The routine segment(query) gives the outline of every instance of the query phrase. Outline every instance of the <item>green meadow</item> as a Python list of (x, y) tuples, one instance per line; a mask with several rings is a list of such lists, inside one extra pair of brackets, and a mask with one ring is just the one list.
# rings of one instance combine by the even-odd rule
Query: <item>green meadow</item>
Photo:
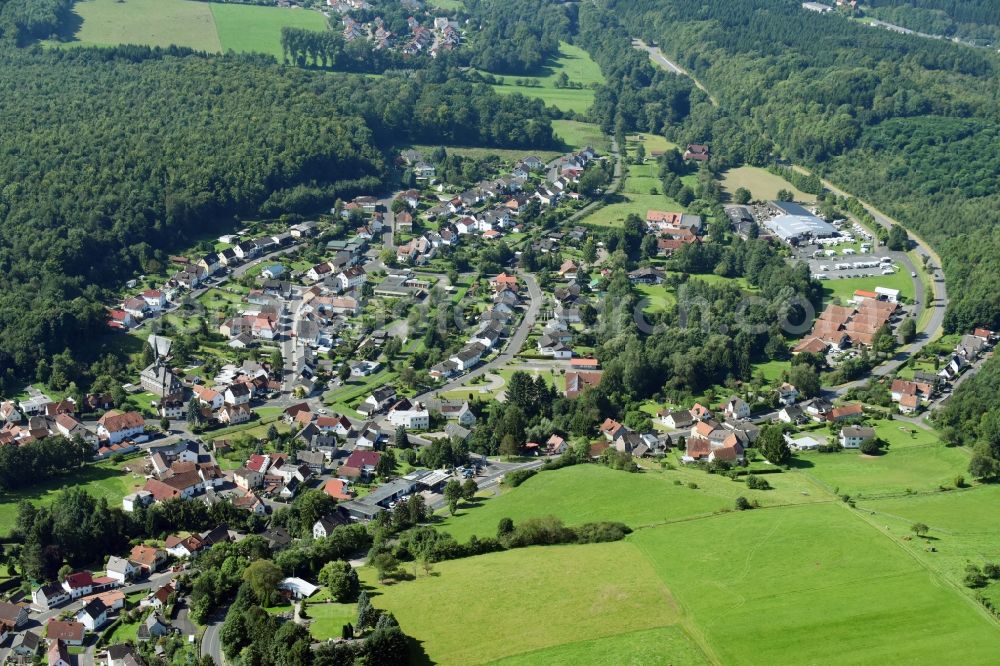
[(75, 3), (73, 11), (81, 18), (79, 30), (71, 37), (67, 44), (89, 46), (97, 45), (138, 44), (153, 46), (168, 46), (173, 44), (210, 52), (218, 52), (222, 50), (210, 3), (180, 0), (85, 0)]
[[(988, 663), (1000, 647), (1000, 628), (953, 579), (960, 577), (965, 561), (995, 561), (1000, 554), (994, 516), (1000, 488), (988, 487), (868, 502), (855, 510), (813, 484), (808, 475), (795, 470), (767, 476), (775, 490), (749, 493), (744, 485), (697, 469), (629, 474), (590, 464), (540, 474), (439, 524), (458, 538), (493, 535), (499, 517), (508, 516), (517, 522), (533, 516), (556, 515), (569, 524), (593, 520), (623, 520), (636, 530), (617, 543), (526, 548), (435, 564), (429, 575), (416, 568), (412, 581), (377, 584), (372, 569), (361, 569), (362, 579), (372, 590), (375, 605), (392, 612), (423, 653), (419, 658), (438, 663), (563, 664), (787, 664), (935, 663), (942, 653), (962, 663)], [(926, 549), (924, 541), (908, 538), (910, 523), (926, 521), (941, 556)], [(731, 510), (736, 495), (760, 500), (764, 507), (743, 513)], [(897, 441), (899, 451), (922, 448), (919, 434), (908, 447)]]
[[(647, 158), (644, 164), (628, 164), (623, 185), (618, 192), (610, 197), (608, 204), (598, 209), (581, 221), (587, 225), (607, 227), (621, 227), (628, 215), (635, 214), (645, 221), (648, 210), (683, 212), (686, 210), (684, 206), (662, 193), (662, 183), (659, 178), (659, 167), (649, 155), (652, 150), (661, 150), (673, 145), (661, 137), (654, 135), (641, 135), (641, 141), (646, 148)], [(634, 135), (627, 142), (626, 152), (630, 158), (634, 157), (640, 138)]]
[[(804, 452), (796, 454), (794, 463), (796, 467), (834, 492), (859, 497), (892, 495), (912, 491), (924, 492), (937, 490), (941, 486), (952, 487), (956, 476), (965, 474), (969, 464), (969, 454), (965, 449), (945, 446), (933, 432), (898, 421), (880, 421), (875, 424), (877, 435), (890, 444), (879, 456), (865, 456), (856, 450), (846, 450), (835, 453)], [(831, 436), (827, 430), (819, 430), (818, 435)]]
[(799, 190), (786, 180), (761, 167), (747, 166), (743, 166), (729, 169), (722, 174), (721, 182), (724, 192), (731, 197), (738, 188), (742, 187), (750, 191), (753, 200), (775, 200), (779, 190), (784, 189), (792, 191), (796, 202), (813, 203), (817, 200), (815, 195), (808, 194)]
[[(651, 565), (629, 541), (591, 545), (528, 548), (438, 563), (430, 577), (420, 572), (416, 580), (378, 587), (372, 603), (393, 613), (406, 633), (416, 638), (430, 662), (446, 664), (479, 664), (523, 654), (516, 663), (549, 663), (543, 651), (558, 647), (567, 656), (587, 652), (586, 641), (619, 640), (623, 634), (677, 625), (681, 611)], [(645, 640), (646, 648), (663, 656), (675, 643), (678, 653), (695, 656), (686, 663), (699, 663), (697, 649), (681, 638), (661, 645)], [(374, 573), (367, 568), (361, 571), (363, 581), (370, 584)]]
[(138, 44), (156, 46), (178, 45), (209, 52), (235, 51), (240, 52), (262, 52), (281, 59), (280, 34), (283, 27), (294, 27), (320, 31), (328, 29), (325, 17), (317, 11), (248, 5), (199, 2), (188, 0), (84, 0), (74, 5), (74, 11), (79, 17), (79, 27), (74, 34), (64, 36), (63, 44), (89, 46), (97, 45)]
[(610, 140), (597, 125), (573, 120), (558, 119), (551, 121), (554, 134), (560, 139), (569, 150), (577, 150), (589, 146), (605, 154), (610, 152)]
[(659, 666), (666, 663), (676, 666), (693, 666), (711, 663), (681, 626), (668, 626), (571, 643), (520, 654), (493, 662), (498, 666), (605, 666), (609, 664), (619, 664), (623, 666)]
[[(1000, 561), (1000, 536), (997, 529), (997, 508), (1000, 504), (1000, 486), (986, 485), (967, 489), (905, 497), (859, 502), (859, 508), (872, 512), (870, 519), (873, 524), (895, 539), (915, 557), (960, 587), (967, 563), (981, 564)], [(918, 521), (929, 526), (928, 538), (922, 539), (914, 537), (909, 527)], [(984, 592), (995, 604), (1000, 603), (1000, 583), (993, 582)]]
[(17, 491), (0, 493), (0, 533), (7, 534), (13, 528), (17, 513), (17, 506), (19, 502), (26, 499), (38, 506), (47, 506), (52, 504), (63, 489), (71, 487), (81, 488), (97, 499), (106, 498), (110, 507), (120, 507), (122, 498), (142, 486), (144, 479), (133, 477), (129, 474), (118, 469), (117, 465), (109, 461), (88, 464), (79, 470), (65, 477), (56, 477), (45, 482), (33, 485)]
[(223, 51), (250, 52), (262, 52), (274, 56), (280, 61), (283, 57), (280, 40), (282, 28), (287, 27), (319, 31), (327, 30), (327, 24), (324, 16), (318, 12), (301, 9), (291, 9), (263, 6), (211, 3), (211, 9)]
[[(650, 469), (636, 475), (597, 465), (578, 465), (536, 475), (516, 488), (505, 491), (497, 498), (480, 500), (481, 506), (460, 507), (456, 515), (441, 522), (439, 527), (464, 543), (471, 536), (494, 536), (500, 518), (509, 517), (516, 522), (527, 518), (553, 515), (572, 525), (595, 521), (621, 521), (634, 528), (706, 515), (731, 509), (737, 496), (757, 499), (763, 506), (815, 501), (821, 489), (805, 476), (793, 474), (774, 474), (767, 477), (774, 489), (766, 491), (750, 491), (743, 482), (693, 469), (662, 470)], [(689, 488), (687, 483), (695, 483), (698, 488)]]
[[(526, 96), (542, 99), (545, 103), (561, 110), (584, 114), (594, 102), (594, 91), (591, 85), (597, 83), (603, 83), (604, 79), (598, 66), (583, 49), (565, 42), (560, 44), (559, 57), (544, 67), (544, 73), (538, 76), (503, 76), (503, 83), (492, 86), (500, 94), (520, 93)], [(557, 88), (556, 83), (559, 73), (565, 73), (572, 84), (581, 84), (582, 88)], [(529, 83), (529, 85), (516, 85), (517, 80)]]
[(640, 548), (722, 663), (761, 664), (810, 664), (935, 663), (943, 653), (957, 663), (991, 663), (1000, 648), (1000, 628), (957, 590), (942, 584), (938, 578), (841, 503), (735, 513), (640, 531), (628, 539)]

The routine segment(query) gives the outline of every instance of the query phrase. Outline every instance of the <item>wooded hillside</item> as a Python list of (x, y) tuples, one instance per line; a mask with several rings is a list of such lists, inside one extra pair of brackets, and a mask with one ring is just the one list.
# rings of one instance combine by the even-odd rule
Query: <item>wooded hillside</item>
[(515, 96), (500, 99), (488, 87), (411, 77), (394, 80), (306, 72), (254, 57), (218, 57), (177, 50), (123, 47), (112, 50), (84, 49), (47, 51), (13, 48), (0, 52), (0, 120), (5, 128), (0, 145), (0, 379), (21, 372), (30, 377), (37, 360), (78, 346), (104, 331), (103, 287), (118, 286), (138, 272), (162, 266), (168, 254), (219, 228), (231, 229), (235, 216), (315, 212), (339, 196), (381, 191), (390, 172), (385, 152), (397, 141), (544, 147), (554, 140), (540, 104)]

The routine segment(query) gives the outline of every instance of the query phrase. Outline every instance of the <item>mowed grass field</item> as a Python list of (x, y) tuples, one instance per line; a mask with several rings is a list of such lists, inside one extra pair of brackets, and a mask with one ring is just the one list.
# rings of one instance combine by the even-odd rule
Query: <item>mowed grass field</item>
[(283, 57), (280, 40), (282, 27), (298, 28), (322, 32), (327, 29), (327, 24), (324, 16), (318, 12), (301, 9), (286, 9), (276, 7), (211, 3), (211, 9), (223, 51), (250, 52), (261, 52), (275, 56), (280, 61)]
[(905, 664), (936, 663), (943, 653), (957, 663), (993, 663), (1000, 648), (1000, 627), (960, 592), (947, 585), (841, 503), (741, 512), (643, 530), (627, 539), (641, 549), (722, 664)]
[(80, 27), (74, 35), (68, 36), (65, 45), (101, 45), (136, 44), (165, 47), (174, 44), (208, 52), (234, 51), (267, 53), (281, 59), (280, 37), (281, 29), (286, 26), (322, 31), (327, 29), (326, 19), (321, 13), (307, 10), (247, 5), (210, 3), (187, 0), (84, 0), (75, 4), (74, 10), (80, 19)]
[[(874, 424), (878, 436), (890, 444), (886, 451), (877, 456), (866, 456), (855, 450), (845, 450), (838, 453), (827, 454), (815, 452), (796, 453), (794, 466), (839, 494), (849, 494), (856, 497), (866, 497), (899, 494), (910, 490), (921, 492), (937, 490), (939, 486), (952, 487), (955, 477), (966, 473), (970, 454), (963, 448), (946, 447), (934, 433), (900, 421), (879, 421)], [(817, 434), (828, 435), (828, 431), (820, 430)]]
[(568, 150), (579, 150), (589, 145), (605, 155), (610, 152), (610, 140), (597, 125), (573, 120), (558, 119), (551, 121), (554, 134), (563, 141)]
[(797, 202), (806, 203), (815, 203), (816, 199), (815, 195), (808, 194), (799, 190), (786, 180), (760, 167), (744, 166), (727, 170), (723, 175), (721, 181), (724, 193), (732, 197), (736, 190), (741, 187), (748, 189), (751, 193), (753, 200), (775, 200), (779, 190), (786, 189), (792, 192)]
[[(495, 498), (482, 500), (480, 506), (459, 508), (457, 514), (440, 523), (440, 528), (464, 543), (471, 536), (494, 536), (500, 518), (509, 517), (517, 522), (526, 518), (553, 515), (572, 525), (595, 521), (621, 521), (633, 528), (689, 518), (731, 509), (737, 496), (756, 499), (764, 506), (815, 501), (822, 490), (808, 478), (799, 474), (774, 474), (767, 477), (774, 489), (766, 491), (750, 491), (743, 482), (693, 469), (651, 470), (635, 474), (613, 470), (599, 465), (579, 465), (558, 470), (543, 472)], [(688, 482), (698, 484), (695, 490), (687, 486)]]
[[(590, 86), (595, 83), (603, 83), (604, 79), (599, 67), (584, 50), (576, 46), (564, 42), (560, 44), (559, 57), (553, 62), (546, 65), (543, 72), (538, 76), (503, 76), (504, 84), (492, 86), (499, 94), (510, 94), (518, 92), (527, 96), (542, 99), (545, 103), (561, 110), (585, 113), (593, 103), (594, 91)], [(565, 72), (570, 82), (576, 84), (581, 84), (582, 88), (556, 88), (556, 80), (559, 74)], [(515, 85), (517, 79), (531, 82), (532, 85)]]
[(109, 461), (86, 465), (72, 474), (60, 477), (13, 492), (0, 493), (0, 534), (9, 533), (16, 519), (18, 503), (26, 498), (38, 506), (50, 506), (63, 488), (74, 487), (82, 488), (97, 499), (106, 498), (110, 507), (120, 507), (122, 498), (142, 486), (144, 479), (134, 478), (129, 474), (121, 471)]
[[(881, 287), (899, 290), (901, 297), (911, 304), (915, 298), (913, 279), (907, 271), (901, 269), (890, 275), (879, 275), (868, 277), (837, 279), (832, 279), (821, 281), (824, 293), (824, 300), (828, 301), (835, 297), (840, 298), (841, 302), (845, 302), (853, 297), (854, 291), (859, 290), (873, 291), (877, 287)], [(829, 271), (828, 275), (832, 276), (838, 273), (851, 272), (849, 271)]]
[[(985, 485), (973, 488), (908, 497), (867, 501), (859, 504), (859, 508), (874, 512), (870, 520), (898, 540), (900, 545), (956, 584), (961, 585), (967, 563), (981, 564), (1000, 561), (1000, 534), (997, 529), (997, 508), (1000, 504), (1000, 486)], [(920, 521), (930, 527), (927, 541), (913, 536), (909, 526)], [(1000, 583), (994, 582), (982, 592), (996, 603), (1000, 603)]]
[(681, 627), (671, 626), (633, 632), (557, 646), (498, 660), (492, 663), (498, 666), (606, 666), (610, 664), (625, 666), (660, 666), (664, 664), (675, 666), (691, 666), (711, 663)]
[(89, 46), (98, 45), (137, 44), (166, 47), (172, 44), (210, 52), (220, 52), (222, 47), (209, 3), (183, 0), (85, 0), (75, 4), (73, 11), (83, 20), (79, 29), (68, 44)]
[[(926, 521), (938, 547), (954, 542), (955, 553), (943, 552), (952, 571), (960, 573), (966, 557), (978, 562), (998, 559), (995, 513), (1000, 488), (988, 487), (864, 503), (856, 511), (823, 491), (802, 495), (797, 487), (811, 487), (805, 475), (794, 472), (766, 477), (776, 488), (766, 507), (746, 512), (691, 513), (712, 505), (686, 502), (682, 492), (699, 493), (667, 482), (676, 472), (630, 474), (589, 465), (542, 473), (501, 496), (441, 525), (454, 534), (480, 520), (483, 535), (494, 533), (496, 516), (507, 515), (517, 522), (536, 515), (555, 514), (569, 523), (600, 519), (636, 522), (667, 510), (680, 520), (638, 529), (621, 542), (594, 545), (534, 547), (439, 563), (429, 576), (418, 570), (414, 581), (377, 585), (372, 569), (361, 569), (362, 580), (373, 589), (373, 604), (392, 612), (432, 662), (474, 664), (805, 664), (936, 663), (943, 653), (961, 663), (991, 663), (1000, 646), (1000, 627), (961, 589), (943, 580), (922, 540), (903, 541), (913, 521)], [(706, 495), (722, 498), (727, 483), (749, 497), (744, 485), (691, 469), (683, 477), (698, 481)], [(488, 520), (475, 518), (474, 513), (492, 513)], [(666, 480), (668, 491), (654, 485)]]
[[(524, 654), (516, 663), (548, 664), (544, 651), (561, 645), (565, 659), (572, 654), (587, 654), (591, 642), (612, 638), (624, 649), (628, 642), (613, 638), (639, 631), (675, 626), (680, 618), (678, 607), (651, 565), (630, 542), (528, 548), (438, 563), (430, 577), (420, 572), (414, 581), (378, 587), (372, 603), (393, 613), (406, 633), (416, 638), (431, 662), (446, 664), (480, 664)], [(687, 663), (700, 663), (696, 646), (677, 637), (662, 647), (645, 640), (646, 649), (658, 651), (662, 663), (673, 643), (680, 655), (688, 655)], [(373, 583), (373, 572), (366, 567), (361, 572), (364, 583)]]

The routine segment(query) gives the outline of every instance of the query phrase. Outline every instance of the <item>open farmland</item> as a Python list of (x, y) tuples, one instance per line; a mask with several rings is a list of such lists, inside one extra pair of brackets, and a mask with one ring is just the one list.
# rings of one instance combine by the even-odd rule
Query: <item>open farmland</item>
[(19, 502), (26, 499), (38, 506), (47, 506), (53, 503), (63, 489), (69, 487), (81, 488), (97, 499), (106, 498), (110, 507), (120, 507), (122, 498), (127, 494), (133, 492), (143, 484), (146, 479), (136, 478), (120, 470), (112, 461), (86, 465), (71, 476), (56, 477), (44, 482), (13, 492), (0, 493), (0, 532), (8, 534), (14, 524), (17, 514), (17, 506)]
[[(587, 652), (584, 642), (607, 638), (621, 642), (617, 637), (639, 631), (675, 626), (680, 619), (679, 609), (651, 566), (630, 542), (527, 548), (438, 563), (432, 576), (421, 575), (414, 581), (379, 587), (372, 603), (393, 613), (406, 633), (415, 637), (431, 662), (446, 664), (479, 664), (523, 654), (515, 663), (551, 663), (542, 651), (558, 647), (569, 654)], [(685, 663), (701, 663), (695, 646), (679, 637), (657, 646), (646, 644), (646, 649), (658, 651), (659, 663), (670, 663), (673, 649), (688, 659)], [(367, 568), (361, 571), (366, 582), (372, 582), (373, 572)], [(433, 599), (433, 612), (428, 612), (428, 601)]]
[[(815, 495), (822, 491), (803, 475), (774, 474), (767, 477), (774, 489), (767, 491), (751, 491), (743, 484), (718, 475), (708, 475), (699, 470), (683, 469), (664, 471), (654, 470), (631, 474), (596, 465), (579, 465), (558, 470), (543, 472), (494, 499), (484, 500), (480, 507), (460, 508), (457, 514), (441, 523), (441, 528), (463, 543), (471, 536), (494, 536), (500, 518), (509, 517), (516, 523), (527, 518), (554, 515), (569, 525), (601, 520), (621, 521), (634, 528), (708, 514), (731, 509), (736, 497), (742, 495), (766, 505), (815, 501)], [(688, 488), (688, 482), (697, 484), (697, 488)]]
[(624, 666), (657, 666), (668, 663), (674, 666), (691, 666), (711, 663), (681, 627), (670, 626), (627, 633), (561, 645), (532, 652), (520, 654), (493, 662), (498, 666), (568, 666), (620, 664)]
[[(966, 564), (971, 563), (980, 566), (988, 562), (1000, 562), (1000, 533), (996, 528), (996, 508), (1000, 502), (1000, 486), (988, 485), (967, 489), (905, 497), (867, 501), (859, 504), (859, 508), (872, 511), (870, 521), (895, 539), (915, 557), (957, 585), (963, 585)], [(996, 605), (1000, 603), (1000, 583), (992, 582), (982, 593)], [(909, 527), (918, 521), (930, 527), (926, 539), (914, 537)]]
[(272, 55), (280, 61), (283, 57), (280, 40), (282, 27), (298, 28), (317, 31), (323, 31), (327, 29), (326, 19), (318, 12), (301, 9), (290, 9), (262, 6), (212, 3), (211, 7), (221, 45), (223, 51), (250, 52), (261, 52)]
[(761, 664), (813, 663), (817, 664), (930, 663), (943, 653), (960, 663), (990, 663), (1000, 648), (1000, 629), (976, 605), (939, 579), (840, 503), (750, 511), (643, 530), (628, 539), (643, 551), (722, 663)]
[(260, 52), (282, 58), (280, 43), (281, 28), (287, 26), (321, 31), (327, 29), (326, 19), (318, 11), (235, 4), (223, 4), (182, 0), (85, 0), (75, 4), (74, 9), (79, 18), (76, 33), (64, 37), (66, 45), (94, 46), (99, 45), (137, 44), (162, 47), (177, 45), (209, 52)]
[[(538, 76), (504, 76), (503, 83), (492, 86), (500, 94), (520, 93), (524, 95), (541, 99), (548, 105), (552, 105), (561, 110), (585, 113), (593, 103), (594, 93), (591, 84), (604, 82), (603, 76), (598, 66), (583, 49), (566, 43), (561, 43), (559, 57), (544, 68), (544, 73)], [(565, 73), (570, 83), (581, 84), (582, 88), (556, 88), (556, 80), (560, 73)], [(517, 80), (528, 83), (528, 85), (516, 85)]]
[(67, 36), (71, 45), (93, 46), (97, 45), (138, 44), (153, 46), (168, 46), (173, 44), (210, 52), (218, 52), (222, 50), (210, 3), (180, 0), (86, 0), (74, 4), (74, 11), (80, 18), (79, 28), (73, 36)]
[(815, 203), (816, 199), (815, 195), (804, 193), (779, 176), (775, 175), (763, 168), (750, 166), (743, 166), (727, 170), (722, 176), (721, 182), (725, 193), (731, 197), (740, 186), (750, 191), (753, 200), (775, 200), (779, 190), (784, 189), (792, 191), (796, 202)]
[(561, 139), (568, 150), (578, 150), (590, 146), (605, 154), (610, 151), (610, 142), (608, 137), (601, 131), (600, 127), (594, 124), (571, 120), (556, 119), (552, 121), (553, 132), (557, 138)]

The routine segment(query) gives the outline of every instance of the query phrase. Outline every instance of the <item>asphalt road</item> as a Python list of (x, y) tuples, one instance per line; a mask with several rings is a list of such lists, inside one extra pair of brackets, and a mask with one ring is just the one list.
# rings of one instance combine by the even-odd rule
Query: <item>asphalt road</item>
[(694, 82), (695, 86), (704, 92), (708, 97), (713, 106), (719, 106), (717, 99), (707, 90), (703, 84), (683, 68), (667, 58), (662, 52), (660, 48), (647, 45), (643, 40), (637, 39), (633, 39), (633, 47), (647, 52), (654, 63), (675, 74), (688, 77)]

